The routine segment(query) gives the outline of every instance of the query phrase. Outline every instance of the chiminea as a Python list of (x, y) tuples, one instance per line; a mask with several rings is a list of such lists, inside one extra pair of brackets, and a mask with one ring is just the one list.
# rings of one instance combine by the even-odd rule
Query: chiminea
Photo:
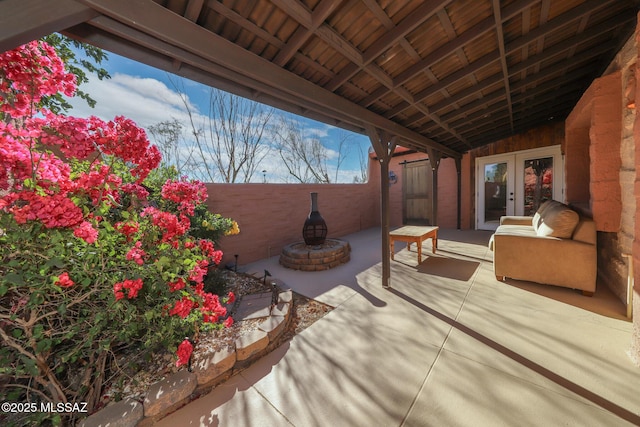
[(317, 192), (311, 192), (311, 210), (304, 224), (303, 231), (303, 237), (306, 245), (322, 245), (325, 241), (327, 234), (327, 224), (318, 211), (317, 204)]

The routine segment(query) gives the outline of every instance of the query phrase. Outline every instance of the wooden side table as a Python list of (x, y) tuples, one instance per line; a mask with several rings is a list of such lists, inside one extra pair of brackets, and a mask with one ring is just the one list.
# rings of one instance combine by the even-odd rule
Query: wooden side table
[(411, 243), (416, 243), (417, 247), (418, 263), (421, 263), (422, 249), (422, 242), (428, 238), (432, 238), (432, 253), (435, 254), (437, 247), (437, 234), (439, 227), (437, 226), (404, 226), (389, 233), (391, 258), (393, 261), (394, 257), (394, 240), (407, 242), (407, 248), (410, 252)]

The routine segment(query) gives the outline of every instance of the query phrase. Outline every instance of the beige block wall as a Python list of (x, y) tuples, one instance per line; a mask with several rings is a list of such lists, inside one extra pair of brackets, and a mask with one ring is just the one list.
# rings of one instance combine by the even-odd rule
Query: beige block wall
[(239, 235), (223, 237), (219, 243), (219, 249), (224, 251), (223, 263), (234, 262), (234, 254), (239, 254), (238, 263), (244, 264), (279, 254), (285, 245), (302, 240), (302, 228), (310, 210), (310, 192), (318, 192), (318, 209), (328, 225), (328, 237), (338, 237), (376, 226), (380, 223), (379, 219), (378, 186), (371, 182), (364, 184), (206, 184), (209, 196), (207, 203), (210, 211), (232, 218), (238, 222), (241, 231)]
[[(318, 192), (318, 209), (328, 225), (328, 237), (339, 237), (381, 225), (380, 194), (380, 166), (376, 159), (371, 159), (369, 167), (369, 182), (361, 184), (206, 184), (209, 196), (207, 203), (210, 210), (237, 221), (241, 231), (239, 235), (223, 237), (219, 243), (219, 249), (224, 251), (223, 264), (233, 263), (235, 254), (239, 254), (238, 263), (242, 265), (279, 254), (285, 245), (302, 240), (302, 228), (310, 210), (310, 192)], [(441, 227), (452, 228), (457, 227), (457, 176), (454, 159), (442, 159), (439, 169), (438, 192), (438, 222)], [(402, 226), (402, 162), (429, 158), (423, 152), (392, 157), (390, 168), (398, 178), (398, 183), (390, 185), (390, 222), (392, 227)]]

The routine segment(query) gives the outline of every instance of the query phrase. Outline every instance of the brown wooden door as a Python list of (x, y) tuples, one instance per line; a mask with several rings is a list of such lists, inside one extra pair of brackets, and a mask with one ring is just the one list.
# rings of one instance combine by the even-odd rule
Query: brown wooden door
[(405, 163), (403, 170), (403, 224), (418, 225), (432, 225), (432, 176), (428, 161), (420, 161), (413, 163)]

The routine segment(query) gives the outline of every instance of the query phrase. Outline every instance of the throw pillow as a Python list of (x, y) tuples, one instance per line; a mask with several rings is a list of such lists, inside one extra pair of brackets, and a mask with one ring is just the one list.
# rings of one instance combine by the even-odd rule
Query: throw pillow
[(552, 200), (547, 200), (540, 205), (538, 209), (535, 213), (533, 217), (532, 223), (534, 230), (537, 234), (538, 229), (542, 223), (542, 216), (545, 210), (550, 206), (554, 204), (558, 204), (559, 202)]
[(535, 234), (539, 236), (543, 236), (563, 238), (571, 238), (576, 227), (579, 221), (579, 215), (566, 205), (559, 202), (554, 201), (547, 205), (540, 216), (540, 222)]

